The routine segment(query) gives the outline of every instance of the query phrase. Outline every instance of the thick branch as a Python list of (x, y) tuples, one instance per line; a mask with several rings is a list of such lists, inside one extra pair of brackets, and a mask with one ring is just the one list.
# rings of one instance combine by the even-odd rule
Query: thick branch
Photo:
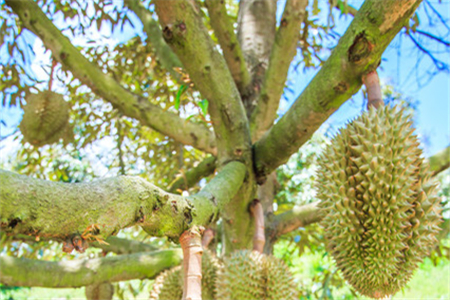
[(251, 78), (247, 68), (243, 53), (234, 30), (233, 24), (230, 20), (227, 14), (225, 2), (224, 1), (210, 0), (206, 0), (205, 3), (208, 9), (211, 25), (222, 49), (224, 57), (233, 78), (241, 94), (243, 94), (248, 85), (250, 84)]
[(173, 78), (180, 80), (180, 74), (174, 70), (176, 68), (181, 68), (182, 64), (176, 55), (169, 46), (165, 43), (161, 30), (157, 21), (153, 19), (152, 14), (149, 10), (148, 11), (140, 0), (127, 0), (123, 3), (135, 13), (142, 23), (148, 40), (152, 46), (156, 54), (158, 59), (163, 67), (168, 71), (169, 71)]
[(428, 158), (429, 163), (430, 167), (430, 171), (433, 172), (433, 175), (436, 175), (441, 172), (450, 167), (450, 146), (448, 146), (448, 147), (444, 149), (436, 154)]
[(53, 261), (43, 261), (5, 256), (0, 256), (0, 282), (5, 285), (14, 286), (60, 288), (77, 287), (85, 286), (107, 282), (125, 281), (135, 279), (154, 278), (162, 271), (180, 264), (182, 259), (182, 252), (177, 248), (176, 250), (167, 250), (148, 253), (138, 253), (126, 255), (114, 256), (84, 260), (76, 260), (55, 262)]
[(71, 184), (54, 182), (37, 179), (0, 170), (0, 206), (1, 230), (11, 234), (26, 234), (34, 236), (41, 236), (63, 241), (76, 234), (80, 234), (88, 230), (94, 241), (95, 237), (105, 238), (123, 228), (137, 224), (141, 226), (151, 235), (175, 238), (192, 225), (206, 225), (214, 219), (222, 207), (231, 200), (240, 187), (244, 179), (246, 172), (245, 166), (238, 162), (231, 162), (223, 167), (220, 173), (209, 182), (202, 191), (195, 195), (186, 198), (181, 196), (167, 193), (157, 187), (138, 177), (130, 177), (126, 176), (99, 180), (88, 183), (79, 183)]
[(251, 154), (250, 137), (247, 119), (238, 91), (228, 68), (223, 58), (216, 49), (203, 23), (201, 12), (194, 1), (182, 0), (173, 1), (159, 0), (154, 3), (163, 31), (165, 40), (179, 57), (197, 88), (209, 102), (208, 110), (215, 130), (218, 153), (219, 165), (228, 160), (233, 159), (249, 158)]
[(368, 0), (363, 5), (327, 61), (289, 110), (255, 145), (256, 172), (259, 182), (263, 182), (266, 176), (277, 167), (287, 161), (291, 155), (297, 151), (299, 147), (305, 143), (326, 119), (354, 94), (358, 91), (362, 83), (362, 76), (376, 69), (380, 62), (382, 54), (390, 42), (409, 19), (419, 4), (420, 0), (399, 1), (395, 0), (384, 1)]
[(276, 14), (277, 2), (272, 0), (242, 0), (239, 2), (238, 23), (238, 32), (237, 36), (242, 49), (251, 78), (252, 82), (251, 86), (247, 89), (243, 95), (242, 100), (246, 109), (249, 119), (252, 112), (255, 107), (256, 99), (260, 92), (265, 73), (269, 63), (269, 58), (275, 38), (276, 26)]
[(186, 190), (193, 186), (197, 183), (203, 178), (212, 174), (213, 174), (216, 168), (216, 157), (210, 156), (202, 161), (202, 162), (192, 169), (181, 175), (171, 184), (168, 191), (172, 193), (176, 193), (182, 190)]
[(47, 17), (39, 7), (37, 3), (31, 0), (14, 1), (8, 0), (7, 3), (19, 17), (23, 25), (39, 37), (47, 48), (51, 50), (54, 58), (59, 62), (84, 84), (91, 88), (93, 92), (109, 102), (127, 116), (139, 120), (142, 124), (150, 127), (184, 144), (193, 146), (206, 152), (215, 153), (214, 137), (210, 131), (202, 125), (185, 121), (174, 114), (163, 110), (158, 106), (152, 104), (146, 99), (137, 96), (123, 88), (111, 77), (103, 73), (99, 67), (85, 58)]
[(276, 34), (275, 39), (270, 56), (269, 65), (266, 72), (261, 92), (258, 99), (256, 107), (252, 114), (251, 121), (251, 126), (252, 140), (256, 141), (271, 127), (277, 115), (277, 111), (284, 88), (290, 64), (295, 55), (300, 33), (300, 27), (305, 15), (305, 11), (308, 1), (306, 0), (288, 0), (286, 4), (279, 28)]

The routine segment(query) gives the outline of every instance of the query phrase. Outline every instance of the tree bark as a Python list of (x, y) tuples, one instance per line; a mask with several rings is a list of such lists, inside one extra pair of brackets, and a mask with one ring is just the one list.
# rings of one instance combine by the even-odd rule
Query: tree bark
[(204, 126), (184, 120), (173, 113), (168, 112), (153, 104), (146, 99), (129, 92), (121, 86), (111, 77), (103, 73), (99, 67), (85, 58), (47, 17), (42, 11), (36, 2), (29, 0), (16, 1), (10, 0), (5, 2), (18, 15), (24, 27), (38, 36), (47, 48), (51, 50), (54, 58), (66, 68), (70, 70), (73, 75), (100, 97), (109, 102), (127, 116), (139, 120), (141, 124), (149, 127), (182, 143), (210, 153), (215, 154), (216, 148), (213, 134)]
[(94, 181), (90, 183), (77, 183), (73, 184), (59, 183), (36, 179), (0, 170), (0, 183), (2, 187), (0, 194), (0, 207), (1, 227), (2, 231), (12, 234), (23, 234), (46, 237), (63, 241), (72, 236), (81, 234), (88, 229), (94, 240), (97, 238), (104, 239), (123, 228), (137, 224), (153, 236), (166, 236), (170, 238), (178, 238), (182, 232), (194, 225), (206, 225), (216, 218), (223, 206), (230, 201), (239, 189), (244, 179), (246, 172), (245, 166), (238, 162), (231, 162), (222, 168), (221, 172), (209, 182), (202, 191), (195, 195), (186, 197), (167, 193), (138, 177), (131, 177), (125, 176)]
[(242, 95), (250, 83), (251, 78), (247, 68), (243, 53), (234, 30), (233, 24), (230, 20), (226, 10), (226, 6), (224, 1), (210, 0), (206, 0), (205, 3), (208, 9), (211, 25), (222, 49), (224, 57), (233, 78), (239, 91)]
[(144, 7), (143, 3), (139, 0), (127, 0), (123, 2), (128, 8), (132, 10), (141, 21), (143, 25), (145, 34), (147, 35), (147, 40), (152, 46), (156, 54), (157, 58), (161, 64), (172, 76), (172, 77), (178, 81), (180, 80), (180, 74), (174, 70), (177, 68), (181, 68), (183, 67), (179, 59), (169, 46), (165, 42), (162, 32), (157, 21), (153, 19), (151, 12)]
[(114, 256), (84, 260), (76, 260), (55, 262), (51, 261), (42, 261), (23, 258), (17, 258), (6, 256), (0, 256), (0, 282), (5, 285), (16, 286), (58, 288), (79, 287), (100, 284), (104, 282), (110, 282), (125, 281), (135, 279), (153, 279), (162, 271), (180, 264), (182, 260), (182, 252), (178, 249), (153, 252), (151, 253), (138, 253), (127, 255)]
[(385, 1), (367, 0), (356, 15), (353, 21), (324, 65), (288, 111), (254, 146), (257, 179), (259, 183), (264, 182), (266, 176), (279, 166), (285, 163), (293, 153), (310, 138), (323, 122), (347, 100), (358, 91), (362, 83), (362, 76), (377, 68), (381, 60), (381, 55), (395, 36), (409, 19), (421, 1), (417, 0), (400, 1), (394, 0)]
[(208, 111), (215, 131), (219, 166), (224, 162), (231, 160), (250, 161), (251, 155), (251, 148), (249, 128), (244, 109), (241, 102), (239, 93), (222, 55), (216, 50), (200, 15), (200, 11), (193, 1), (183, 0), (173, 1), (157, 0), (154, 5), (162, 27), (165, 40), (179, 57), (196, 87), (209, 102)]
[(86, 299), (89, 300), (112, 300), (113, 298), (114, 291), (114, 287), (111, 283), (107, 282), (106, 282), (98, 284), (92, 285), (90, 285), (85, 287), (85, 291)]
[(266, 72), (262, 86), (261, 92), (258, 97), (257, 104), (251, 116), (250, 124), (252, 137), (252, 141), (257, 141), (272, 125), (276, 118), (280, 100), (283, 93), (290, 65), (297, 52), (297, 47), (300, 35), (300, 28), (305, 16), (305, 12), (308, 0), (287, 0), (281, 20), (280, 25), (276, 33), (275, 41), (272, 47), (268, 68)]
[(256, 104), (256, 100), (260, 92), (262, 83), (268, 64), (270, 54), (275, 37), (276, 25), (276, 14), (277, 2), (273, 0), (243, 0), (239, 2), (238, 23), (238, 37), (247, 65), (248, 71), (251, 76), (251, 86), (245, 90), (242, 96), (242, 100), (246, 109), (247, 115), (249, 119)]

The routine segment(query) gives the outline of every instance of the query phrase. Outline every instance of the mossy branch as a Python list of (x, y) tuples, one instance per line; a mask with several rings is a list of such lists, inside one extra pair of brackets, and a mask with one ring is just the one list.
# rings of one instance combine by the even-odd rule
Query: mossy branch
[(133, 254), (81, 260), (62, 261), (58, 262), (50, 261), (44, 261), (22, 258), (16, 258), (8, 256), (0, 256), (0, 282), (5, 285), (16, 286), (58, 288), (72, 288), (98, 284), (104, 282), (112, 282), (125, 281), (135, 279), (153, 279), (162, 271), (180, 264), (182, 260), (182, 253), (180, 249), (175, 249), (145, 253), (135, 253)]
[(81, 235), (88, 230), (90, 237), (87, 241), (94, 241), (98, 238), (104, 239), (124, 228), (134, 225), (140, 225), (145, 231), (154, 236), (166, 236), (170, 238), (177, 238), (187, 229), (194, 225), (207, 225), (216, 217), (220, 209), (231, 200), (240, 187), (246, 174), (246, 167), (238, 162), (230, 162), (196, 195), (185, 197), (168, 193), (138, 177), (124, 176), (99, 180), (88, 183), (80, 183), (68, 184), (36, 179), (6, 171), (0, 170), (0, 212), (1, 230), (11, 235), (24, 234), (64, 241), (75, 235)]
[(156, 54), (157, 58), (161, 64), (172, 76), (174, 78), (179, 81), (180, 79), (180, 74), (174, 70), (177, 68), (182, 68), (182, 64), (176, 55), (164, 40), (162, 32), (159, 25), (157, 21), (153, 19), (152, 14), (143, 4), (140, 0), (127, 0), (123, 3), (131, 10), (132, 10), (141, 21), (143, 25), (145, 34), (146, 33), (148, 42), (150, 43)]
[(362, 76), (376, 69), (380, 63), (383, 52), (395, 36), (409, 19), (421, 1), (417, 0), (398, 1), (394, 0), (381, 1), (369, 0), (364, 3), (327, 61), (284, 116), (254, 145), (257, 177), (260, 183), (264, 182), (266, 176), (283, 163), (306, 142), (325, 120), (347, 100), (360, 89), (362, 82)]
[(305, 16), (305, 12), (308, 0), (287, 0), (279, 27), (276, 34), (275, 39), (270, 56), (268, 68), (266, 72), (262, 86), (261, 92), (258, 98), (256, 106), (252, 114), (250, 124), (251, 128), (252, 140), (256, 141), (271, 127), (277, 116), (277, 112), (280, 100), (283, 93), (288, 72), (291, 63), (296, 53), (297, 46), (299, 39), (301, 24)]
[(168, 112), (156, 105), (152, 104), (146, 99), (138, 96), (126, 90), (111, 77), (103, 73), (101, 69), (81, 54), (71, 43), (42, 11), (36, 2), (29, 0), (16, 1), (10, 0), (5, 2), (18, 15), (24, 27), (38, 36), (47, 48), (51, 50), (54, 58), (66, 68), (71, 71), (73, 75), (100, 97), (109, 102), (127, 116), (139, 120), (142, 125), (148, 126), (184, 144), (193, 146), (201, 150), (211, 153), (216, 152), (213, 134), (204, 126), (184, 120), (173, 113)]
[(210, 0), (206, 0), (205, 3), (208, 9), (211, 25), (222, 49), (224, 57), (232, 76), (241, 94), (243, 94), (251, 81), (251, 77), (248, 71), (242, 50), (235, 33), (233, 23), (231, 22), (226, 10), (226, 6), (224, 1)]
[(219, 166), (225, 161), (234, 160), (249, 160), (251, 153), (251, 149), (249, 127), (244, 108), (242, 104), (239, 92), (222, 55), (217, 51), (216, 47), (203, 23), (201, 12), (194, 1), (182, 0), (173, 1), (159, 0), (154, 3), (163, 32), (164, 38), (178, 56), (196, 87), (209, 102), (208, 111), (210, 115), (216, 136)]

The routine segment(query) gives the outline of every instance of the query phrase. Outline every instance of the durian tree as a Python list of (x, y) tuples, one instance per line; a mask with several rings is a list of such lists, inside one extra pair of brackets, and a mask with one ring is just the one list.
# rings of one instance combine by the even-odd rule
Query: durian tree
[[(301, 0), (287, 0), (283, 8), (273, 0), (205, 1), (182, 0), (128, 1), (60, 1), (6, 0), (2, 6), (1, 49), (9, 55), (2, 63), (1, 88), (3, 106), (20, 106), (25, 111), (19, 129), (13, 135), (22, 143), (14, 162), (1, 171), (1, 236), (5, 255), (0, 256), (0, 282), (5, 286), (86, 287), (87, 299), (112, 299), (112, 283), (134, 279), (157, 278), (150, 297), (157, 300), (163, 281), (183, 286), (179, 238), (194, 228), (203, 227), (214, 234), (207, 247), (212, 251), (203, 256), (204, 282), (211, 282), (202, 288), (205, 299), (246, 297), (246, 286), (233, 286), (241, 265), (248, 261), (250, 268), (243, 270), (249, 286), (256, 286), (252, 298), (279, 299), (292, 296), (292, 282), (279, 279), (287, 272), (270, 256), (277, 241), (301, 227), (312, 227), (321, 220), (327, 231), (321, 238), (335, 258), (342, 275), (359, 293), (377, 298), (395, 293), (407, 280), (417, 263), (432, 250), (441, 221), (439, 203), (431, 178), (450, 165), (449, 148), (425, 161), (421, 152), (408, 115), (382, 102), (381, 92), (368, 83), (367, 78), (383, 65), (382, 55), (397, 34), (404, 34), (433, 61), (436, 70), (449, 70), (421, 41), (426, 38), (448, 50), (449, 44), (444, 39), (420, 29), (416, 8), (432, 4), (416, 0), (367, 1), (357, 10), (343, 1), (322, 2)], [(317, 177), (318, 200), (273, 212), (281, 188), (288, 188), (287, 180), (278, 184), (276, 172), (309, 141), (321, 125), (341, 106), (363, 87), (372, 103), (375, 92), (377, 104), (338, 135), (323, 155), (314, 158), (321, 167)], [(289, 69), (294, 65), (320, 69), (290, 108), (280, 117), (276, 114), (283, 97)], [(110, 47), (91, 39), (77, 45), (76, 39), (81, 36), (89, 37), (93, 28), (118, 35), (139, 25), (142, 33)], [(34, 37), (50, 52), (50, 61), (44, 68), (49, 75), (47, 80), (36, 78), (30, 68)], [(345, 33), (338, 39), (333, 31), (336, 13), (352, 20)], [(58, 247), (57, 261), (36, 260), (46, 256), (37, 250)], [(66, 260), (71, 251), (87, 252), (96, 258)], [(26, 255), (14, 247), (14, 241), (26, 242), (30, 250)], [(329, 8), (328, 24), (321, 24), (317, 14)], [(254, 212), (255, 198), (261, 207), (262, 222)], [(183, 290), (171, 290), (167, 297), (183, 297)], [(334, 37), (331, 52), (324, 43)], [(276, 9), (282, 9), (282, 16), (277, 24)], [(89, 158), (97, 152), (96, 165)], [(138, 241), (135, 237), (145, 237), (147, 242)], [(129, 238), (116, 237), (124, 232)], [(388, 238), (391, 246), (383, 248)], [(248, 251), (253, 248), (265, 254)]]

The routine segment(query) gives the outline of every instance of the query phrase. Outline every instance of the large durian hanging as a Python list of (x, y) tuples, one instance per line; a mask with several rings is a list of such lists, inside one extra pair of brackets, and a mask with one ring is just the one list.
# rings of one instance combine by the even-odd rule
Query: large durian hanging
[[(160, 300), (181, 299), (183, 295), (183, 273), (180, 265), (160, 274), (155, 280), (150, 296), (150, 300)], [(216, 299), (215, 282), (220, 265), (218, 259), (214, 257), (210, 251), (204, 250), (202, 257), (202, 300), (211, 300)]]
[(258, 251), (243, 250), (233, 252), (230, 257), (226, 258), (223, 267), (218, 275), (216, 285), (217, 295), (217, 299), (260, 299), (273, 300), (282, 299), (286, 300), (291, 299), (298, 299), (298, 293), (292, 276), (287, 266), (280, 260), (272, 256), (268, 256), (257, 252)]
[(325, 229), (325, 238), (328, 242), (328, 247), (344, 277), (360, 293), (375, 299), (394, 294), (407, 283), (417, 265), (429, 252), (436, 241), (435, 236), (439, 229), (440, 217), (440, 202), (435, 193), (436, 184), (430, 177), (427, 164), (422, 157), (422, 153), (409, 116), (400, 108), (381, 105), (378, 109), (373, 107), (342, 129), (325, 150), (319, 162), (318, 180), (317, 184), (318, 194), (325, 216), (322, 222)]
[(69, 119), (69, 104), (64, 100), (62, 95), (46, 90), (48, 91), (42, 91), (37, 94), (31, 94), (26, 97), (27, 104), (24, 107), (24, 115), (19, 127), (26, 141), (37, 147), (57, 142), (61, 138), (70, 139), (70, 127), (68, 123)]

